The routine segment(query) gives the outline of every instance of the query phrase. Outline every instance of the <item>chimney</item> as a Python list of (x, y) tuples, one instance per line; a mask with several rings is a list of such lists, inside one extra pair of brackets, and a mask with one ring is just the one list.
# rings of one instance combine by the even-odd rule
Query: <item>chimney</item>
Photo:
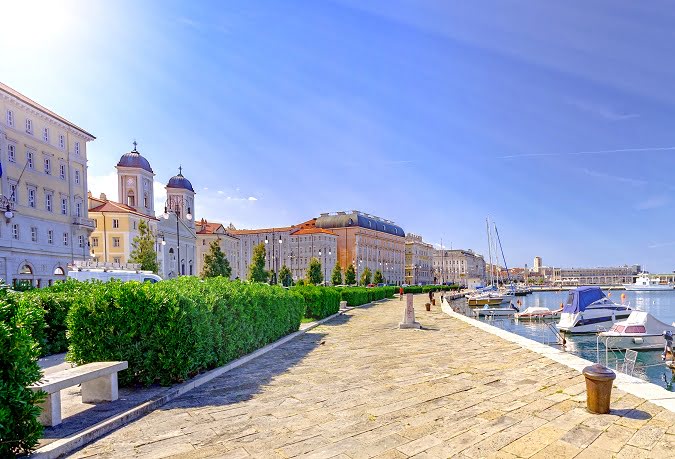
[(100, 193), (100, 200), (106, 201), (107, 200), (106, 195), (105, 193)]

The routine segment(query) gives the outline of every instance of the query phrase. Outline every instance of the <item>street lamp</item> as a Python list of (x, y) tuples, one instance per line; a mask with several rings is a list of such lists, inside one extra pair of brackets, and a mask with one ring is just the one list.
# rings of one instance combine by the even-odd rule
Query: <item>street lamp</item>
[[(187, 205), (190, 204), (183, 198), (172, 197), (165, 202), (163, 217), (167, 221), (170, 213), (176, 215), (176, 226), (177, 248), (178, 276), (184, 274), (182, 268), (182, 261), (180, 255), (180, 237), (179, 224), (181, 209), (187, 207), (187, 212), (184, 217), (188, 220), (192, 220), (191, 208)], [(164, 236), (162, 245), (165, 245)]]

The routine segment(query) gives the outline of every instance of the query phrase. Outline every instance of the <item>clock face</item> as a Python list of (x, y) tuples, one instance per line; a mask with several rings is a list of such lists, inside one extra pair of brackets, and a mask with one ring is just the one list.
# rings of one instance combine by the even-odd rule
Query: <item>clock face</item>
[(127, 184), (129, 185), (133, 185), (134, 181), (132, 177), (129, 177), (127, 180)]

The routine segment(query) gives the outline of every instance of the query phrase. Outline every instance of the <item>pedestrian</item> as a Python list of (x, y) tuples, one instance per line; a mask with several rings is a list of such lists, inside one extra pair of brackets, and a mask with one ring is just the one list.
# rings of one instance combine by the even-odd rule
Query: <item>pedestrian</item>
[(401, 301), (403, 297), (404, 290), (403, 286), (400, 286), (399, 291), (399, 300)]
[(440, 297), (441, 303), (442, 305), (444, 298), (444, 291), (441, 291)]
[(429, 301), (431, 302), (433, 299), (433, 290), (429, 290)]

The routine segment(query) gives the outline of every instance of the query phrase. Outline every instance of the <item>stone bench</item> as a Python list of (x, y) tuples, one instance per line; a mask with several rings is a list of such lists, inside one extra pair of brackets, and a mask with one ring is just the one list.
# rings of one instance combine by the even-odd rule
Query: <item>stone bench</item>
[(48, 394), (46, 399), (41, 405), (42, 411), (39, 420), (44, 426), (55, 426), (61, 423), (61, 403), (60, 390), (81, 384), (82, 403), (95, 403), (105, 401), (113, 401), (118, 399), (118, 385), (117, 372), (128, 368), (128, 361), (116, 361), (114, 362), (94, 362), (56, 372), (45, 376), (37, 383), (29, 387), (35, 391), (43, 391)]

